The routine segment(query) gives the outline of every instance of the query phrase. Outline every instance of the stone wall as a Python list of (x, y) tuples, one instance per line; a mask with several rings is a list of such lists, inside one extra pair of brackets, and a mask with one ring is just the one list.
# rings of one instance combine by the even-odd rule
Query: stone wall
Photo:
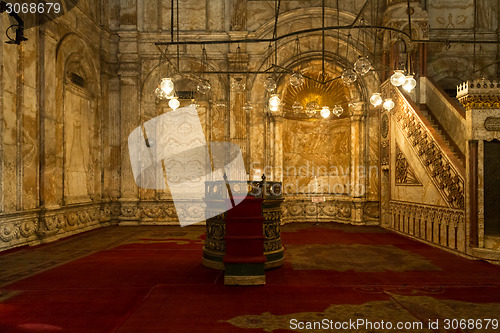
[[(343, 93), (337, 99), (346, 111), (341, 118), (313, 123), (269, 113), (267, 106), (269, 95), (263, 84), (268, 74), (244, 75), (245, 70), (264, 71), (273, 63), (288, 68), (300, 68), (315, 75), (321, 72), (321, 60), (322, 36), (320, 31), (299, 36), (300, 55), (296, 53), (297, 43), (293, 36), (276, 42), (277, 56), (269, 52), (268, 43), (204, 45), (208, 58), (205, 68), (215, 71), (238, 69), (242, 74), (217, 74), (205, 75), (212, 87), (209, 95), (194, 94), (207, 141), (230, 141), (239, 145), (242, 150), (250, 177), (254, 177), (256, 169), (264, 171), (270, 180), (298, 183), (286, 197), (285, 204), (291, 207), (303, 202), (310, 206), (312, 196), (326, 196), (333, 205), (318, 212), (320, 220), (362, 223), (365, 212), (369, 224), (378, 222), (379, 181), (378, 158), (378, 111), (363, 103), (379, 83), (378, 73), (372, 72), (351, 86), (338, 85)], [(177, 7), (174, 8), (174, 22), (171, 21), (171, 1), (121, 1), (118, 13), (113, 14), (113, 24), (118, 25), (119, 45), (121, 112), (120, 214), (118, 218), (122, 224), (147, 223), (175, 224), (177, 218), (171, 214), (173, 206), (168, 190), (144, 190), (137, 187), (132, 176), (127, 146), (127, 135), (143, 122), (169, 110), (164, 103), (156, 100), (153, 93), (162, 77), (179, 63), (184, 74), (173, 77), (180, 90), (195, 91), (200, 76), (202, 45), (189, 45), (161, 47), (174, 65), (169, 66), (159, 62), (160, 53), (153, 42), (176, 40), (178, 31), (171, 34), (172, 23), (176, 26)], [(272, 37), (274, 24), (274, 7), (270, 2), (256, 1), (179, 1), (180, 38), (184, 40), (218, 40)], [(326, 31), (325, 36), (326, 75), (338, 78), (344, 67), (354, 64), (359, 55), (367, 55), (373, 47), (368, 31), (364, 30), (348, 36), (348, 31)], [(321, 27), (321, 1), (293, 1), (281, 3), (278, 36), (306, 27)], [(324, 193), (312, 188), (314, 180), (311, 170), (303, 177), (288, 176), (283, 173), (289, 166), (298, 169), (308, 165), (343, 168), (344, 176), (316, 176), (316, 181), (343, 189), (340, 193)], [(340, 24), (349, 24), (363, 5), (363, 1), (341, 1)], [(287, 210), (283, 222), (315, 220), (307, 207), (302, 210)], [(284, 99), (287, 92), (289, 75), (277, 75), (278, 92)], [(325, 10), (326, 25), (337, 25), (337, 11), (329, 6)], [(232, 83), (240, 78), (246, 86), (245, 90), (232, 89)], [(336, 207), (345, 203), (349, 210), (339, 215)], [(181, 101), (183, 106), (192, 102), (187, 99)], [(363, 189), (357, 193), (352, 188)], [(366, 20), (372, 15), (367, 11)], [(343, 155), (336, 156), (340, 149)]]
[[(115, 76), (111, 44), (113, 38), (101, 20), (101, 4), (94, 1), (80, 1), (79, 5), (64, 16), (40, 26), (29, 28), (24, 32), (28, 40), (20, 45), (5, 44), (3, 38), (0, 44), (0, 201), (0, 249), (7, 249), (15, 246), (40, 243), (109, 224), (112, 209), (113, 189), (118, 192), (118, 184), (111, 185), (112, 172), (110, 168), (109, 129), (112, 124), (111, 120), (119, 110), (110, 108), (110, 77)], [(0, 15), (0, 26), (4, 32), (10, 24), (8, 16)]]
[[(175, 40), (230, 40), (271, 38), (274, 33), (274, 3), (267, 1), (224, 0), (202, 1), (174, 1), (174, 21), (170, 0), (80, 0), (77, 7), (55, 21), (25, 31), (29, 40), (20, 46), (1, 44), (0, 49), (0, 249), (46, 241), (109, 224), (176, 223), (177, 217), (168, 190), (144, 190), (135, 185), (130, 163), (127, 141), (130, 133), (144, 122), (170, 109), (155, 98), (154, 91), (163, 76), (172, 74), (179, 90), (194, 94), (207, 141), (232, 141), (240, 146), (251, 178), (256, 168), (266, 171), (269, 179), (298, 185), (285, 195), (283, 222), (302, 221), (337, 221), (361, 224), (379, 223), (380, 213), (388, 215), (381, 220), (390, 225), (390, 202), (379, 201), (393, 194), (396, 201), (460, 209), (450, 204), (422, 164), (399, 126), (389, 120), (384, 128), (384, 114), (366, 102), (373, 92), (378, 92), (384, 75), (381, 64), (392, 66), (398, 59), (387, 60), (380, 50), (399, 42), (394, 34), (382, 31), (375, 40), (371, 29), (314, 31), (281, 39), (274, 43), (206, 44), (207, 64), (201, 63), (203, 45), (156, 46), (155, 42)], [(338, 119), (308, 121), (269, 111), (266, 104), (270, 94), (264, 88), (265, 74), (244, 74), (247, 70), (264, 72), (273, 63), (282, 67), (304, 71), (317, 78), (322, 74), (336, 80), (327, 90), (330, 101), (343, 106), (344, 114)], [(470, 17), (472, 0), (411, 1), (413, 13), (412, 33), (415, 38), (462, 36), (470, 41), (474, 29)], [(422, 54), (413, 59), (417, 70), (421, 70), (446, 87), (472, 73), (470, 63), (472, 44), (437, 43), (428, 48), (428, 67)], [(320, 28), (322, 23), (322, 0), (304, 1), (281, 1), (278, 36), (306, 28)], [(376, 15), (396, 29), (407, 29), (407, 1), (386, 1), (376, 10), (370, 7), (362, 17), (367, 25)], [(330, 1), (324, 11), (326, 26), (351, 24), (364, 4), (364, 0), (339, 1), (340, 14)], [(497, 39), (498, 13), (491, 1), (478, 0), (477, 38)], [(338, 78), (344, 69), (366, 54), (377, 59), (376, 69), (349, 86)], [(490, 75), (497, 74), (497, 45), (477, 46), (477, 66)], [(276, 76), (279, 92), (285, 104), (298, 96), (288, 83), (289, 73)], [(307, 173), (304, 177), (284, 172), (291, 166), (296, 170), (307, 165), (337, 169), (337, 174)], [(412, 168), (397, 181), (415, 181), (413, 185), (396, 184), (396, 177), (387, 168), (398, 163)], [(196, 84), (203, 75), (213, 86), (209, 95), (196, 94)], [(409, 54), (425, 53), (422, 45), (407, 45)], [(0, 26), (5, 30), (9, 24), (7, 16), (1, 15)], [(244, 91), (232, 88), (237, 79), (246, 85)], [(161, 52), (171, 61), (171, 66), (159, 62)], [(202, 75), (202, 66), (219, 74)], [(311, 197), (325, 197), (325, 202), (313, 203)], [(185, 106), (193, 101), (187, 97), (180, 102)], [(171, 69), (177, 66), (184, 74), (178, 75)], [(226, 74), (237, 68), (240, 74)]]

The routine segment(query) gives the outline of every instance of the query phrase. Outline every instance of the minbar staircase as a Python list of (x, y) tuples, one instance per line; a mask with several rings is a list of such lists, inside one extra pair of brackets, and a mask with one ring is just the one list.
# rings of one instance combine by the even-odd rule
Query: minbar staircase
[(454, 98), (452, 98), (430, 78), (423, 77), (420, 80), (421, 91), (419, 108), (422, 114), (428, 121), (442, 141), (452, 153), (456, 156), (462, 167), (465, 167), (466, 135), (465, 114), (465, 110), (461, 104)]
[(459, 148), (455, 142), (452, 139), (448, 133), (439, 122), (434, 115), (427, 104), (420, 104), (419, 108), (421, 112), (426, 118), (434, 129), (438, 134), (449, 149), (457, 158), (460, 162), (463, 167), (465, 167), (465, 156), (463, 152)]

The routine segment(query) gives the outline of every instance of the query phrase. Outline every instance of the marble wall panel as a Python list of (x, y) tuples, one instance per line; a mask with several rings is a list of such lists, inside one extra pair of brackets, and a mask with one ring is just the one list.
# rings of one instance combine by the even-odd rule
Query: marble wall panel
[(143, 14), (142, 22), (143, 20), (143, 31), (151, 32), (156, 31), (160, 28), (158, 24), (160, 17), (160, 12), (158, 9), (158, 0), (144, 0), (140, 5), (144, 6), (142, 10)]
[(206, 19), (206, 27), (207, 31), (223, 31), (225, 26), (224, 22), (225, 18), (225, 0), (207, 0), (206, 13), (207, 18)]
[(189, 31), (204, 30), (206, 29), (206, 8), (207, 4), (205, 1), (191, 0), (184, 0), (179, 2), (179, 21), (180, 29)]

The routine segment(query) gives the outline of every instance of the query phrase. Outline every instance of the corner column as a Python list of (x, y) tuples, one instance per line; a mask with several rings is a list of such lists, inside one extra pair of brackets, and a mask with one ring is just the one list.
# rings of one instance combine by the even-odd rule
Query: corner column
[[(139, 95), (139, 79), (140, 63), (136, 52), (122, 53), (118, 72), (120, 79), (120, 113), (121, 117), (120, 121), (121, 137), (121, 192), (119, 200), (121, 204), (120, 215), (119, 219), (121, 224), (137, 224), (140, 217), (138, 209), (139, 193), (139, 189), (135, 183), (131, 166), (128, 147), (128, 136), (135, 128), (141, 124), (139, 109), (140, 102)], [(120, 49), (129, 50), (137, 50), (137, 32), (125, 32), (120, 34)]]
[(366, 130), (364, 120), (366, 115), (363, 101), (351, 104), (351, 162), (350, 189), (353, 205), (351, 221), (356, 224), (363, 224), (363, 207), (366, 200), (366, 192), (367, 188), (366, 183), (366, 167), (364, 159), (364, 154), (366, 149), (365, 130)]

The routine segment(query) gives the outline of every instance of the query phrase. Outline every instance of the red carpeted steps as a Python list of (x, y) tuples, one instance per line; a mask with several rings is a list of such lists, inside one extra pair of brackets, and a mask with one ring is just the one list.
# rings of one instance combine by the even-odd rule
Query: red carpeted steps
[(264, 265), (266, 261), (264, 254), (264, 244), (262, 206), (263, 199), (248, 196), (239, 204), (228, 211), (226, 218), (226, 233), (225, 237), (226, 247), (226, 253), (224, 257), (225, 274), (224, 281), (225, 285), (258, 285), (265, 284), (265, 280)]

